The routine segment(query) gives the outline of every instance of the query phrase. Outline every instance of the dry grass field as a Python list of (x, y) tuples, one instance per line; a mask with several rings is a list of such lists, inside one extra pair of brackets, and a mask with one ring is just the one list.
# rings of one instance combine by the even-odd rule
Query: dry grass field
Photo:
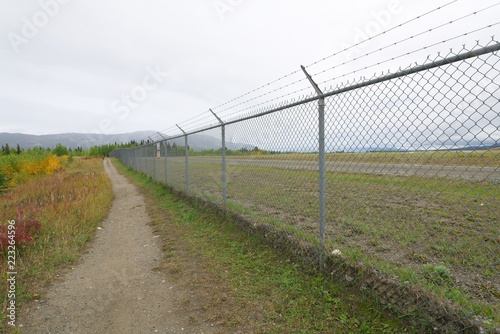
[[(3, 230), (9, 220), (16, 220), (16, 268), (17, 273), (16, 290), (17, 307), (21, 307), (24, 301), (39, 298), (44, 287), (54, 279), (61, 267), (72, 264), (79, 256), (81, 249), (95, 235), (96, 227), (107, 214), (113, 197), (110, 182), (103, 169), (102, 158), (76, 158), (64, 169), (49, 175), (36, 176), (0, 195), (1, 219), (0, 223)], [(5, 330), (6, 322), (4, 316), (8, 300), (6, 289), (0, 289), (0, 300), (2, 307), (0, 331)], [(7, 281), (7, 258), (0, 257), (2, 283)]]

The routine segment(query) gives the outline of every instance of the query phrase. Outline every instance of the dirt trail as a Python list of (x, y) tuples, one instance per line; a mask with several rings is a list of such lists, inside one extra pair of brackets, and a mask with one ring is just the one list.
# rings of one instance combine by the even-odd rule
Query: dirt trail
[(112, 181), (115, 197), (109, 215), (98, 232), (94, 243), (78, 264), (59, 281), (55, 282), (48, 290), (45, 300), (37, 301), (28, 306), (21, 322), (23, 333), (65, 333), (190, 333), (214, 333), (215, 329), (209, 324), (191, 323), (188, 316), (179, 301), (185, 299), (187, 293), (166, 277), (164, 273), (154, 270), (161, 262), (161, 242), (148, 225), (149, 218), (146, 212), (144, 200), (136, 188), (120, 175), (108, 159), (105, 159), (105, 169)]

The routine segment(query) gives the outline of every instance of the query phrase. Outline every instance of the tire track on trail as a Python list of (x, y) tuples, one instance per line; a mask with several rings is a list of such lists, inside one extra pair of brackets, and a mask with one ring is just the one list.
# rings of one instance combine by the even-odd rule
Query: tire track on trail
[(129, 183), (124, 176), (119, 174), (109, 159), (105, 159), (104, 166), (112, 182), (115, 197), (109, 214), (88, 251), (72, 269), (60, 279), (55, 281), (48, 289), (45, 300), (31, 302), (26, 308), (21, 319), (23, 333), (45, 334), (82, 333), (214, 333), (215, 329), (208, 324), (198, 323), (194, 324), (189, 321), (189, 316), (183, 308), (180, 301), (184, 299), (186, 292), (177, 287), (177, 283), (171, 283), (164, 273), (153, 270), (160, 265), (162, 255), (160, 238), (156, 237), (148, 224), (150, 220), (146, 212), (144, 199), (135, 186)]

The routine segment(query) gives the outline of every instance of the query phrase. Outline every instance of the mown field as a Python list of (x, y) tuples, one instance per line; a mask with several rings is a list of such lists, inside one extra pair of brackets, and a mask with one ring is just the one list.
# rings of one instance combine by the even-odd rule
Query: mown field
[[(500, 188), (497, 180), (477, 181), (465, 178), (415, 175), (403, 176), (399, 175), (326, 171), (326, 246), (329, 251), (340, 250), (350, 261), (367, 263), (391, 276), (397, 276), (400, 281), (421, 286), (461, 306), (466, 314), (479, 316), (492, 325), (500, 326), (500, 300)], [(273, 225), (310, 243), (318, 244), (318, 172), (312, 170), (260, 165), (254, 161), (270, 159), (288, 161), (292, 159), (306, 161), (313, 156), (307, 154), (265, 155), (236, 158), (252, 160), (251, 164), (227, 164), (227, 191), (229, 208), (259, 222)], [(326, 161), (341, 161), (353, 163), (412, 164), (417, 168), (421, 164), (436, 166), (483, 166), (497, 174), (500, 163), (499, 151), (471, 152), (374, 153), (330, 154)], [(222, 200), (221, 165), (214, 157), (193, 157), (189, 165), (189, 192), (220, 204)], [(176, 189), (185, 190), (185, 171), (183, 158), (168, 158), (168, 180)], [(165, 161), (157, 159), (155, 167), (151, 161), (142, 161), (141, 168), (147, 168), (151, 175), (156, 167), (156, 179), (165, 180)]]
[[(16, 316), (18, 317), (24, 301), (40, 298), (47, 284), (51, 282), (59, 271), (75, 262), (86, 243), (93, 238), (97, 226), (107, 214), (113, 196), (110, 182), (103, 169), (102, 158), (87, 158), (76, 158), (71, 162), (66, 162), (56, 170), (46, 173), (35, 174), (30, 177), (23, 177), (22, 182), (18, 182), (0, 196), (0, 250), (1, 282), (7, 282), (7, 258), (6, 249), (7, 241), (6, 234), (8, 221), (15, 220), (16, 232), (16, 258), (15, 269), (17, 273), (16, 282)], [(15, 329), (6, 325), (5, 313), (8, 303), (7, 289), (3, 287), (0, 291), (1, 312), (0, 317), (0, 333)], [(18, 165), (22, 166), (26, 164), (19, 160)], [(16, 324), (23, 323), (18, 318)]]

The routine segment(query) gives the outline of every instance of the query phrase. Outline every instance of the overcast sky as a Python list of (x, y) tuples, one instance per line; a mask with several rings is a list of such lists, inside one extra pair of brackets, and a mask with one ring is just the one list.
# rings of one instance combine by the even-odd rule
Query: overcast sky
[[(310, 67), (313, 74), (373, 50), (497, 3), (492, 0), (430, 0), (426, 1), (364, 0), (348, 1), (314, 0), (305, 1), (223, 0), (202, 0), (182, 1), (160, 0), (137, 1), (125, 0), (0, 0), (0, 132), (18, 132), (30, 134), (50, 134), (68, 132), (120, 133), (144, 130), (164, 130), (212, 108), (224, 117), (231, 112), (217, 106), (290, 73), (374, 35), (380, 31), (387, 30), (443, 5), (442, 9), (355, 48)], [(432, 33), (401, 44), (381, 55), (375, 54), (369, 59), (373, 62), (495, 23), (499, 20), (500, 5)], [(407, 66), (410, 61), (425, 60), (426, 55), (438, 50), (447, 50), (478, 39), (487, 44), (493, 34), (500, 38), (498, 25), (481, 31), (397, 61), (398, 66)], [(342, 66), (344, 73), (354, 70), (360, 62)], [(390, 65), (384, 64), (376, 69), (370, 69), (371, 73), (386, 69)]]

